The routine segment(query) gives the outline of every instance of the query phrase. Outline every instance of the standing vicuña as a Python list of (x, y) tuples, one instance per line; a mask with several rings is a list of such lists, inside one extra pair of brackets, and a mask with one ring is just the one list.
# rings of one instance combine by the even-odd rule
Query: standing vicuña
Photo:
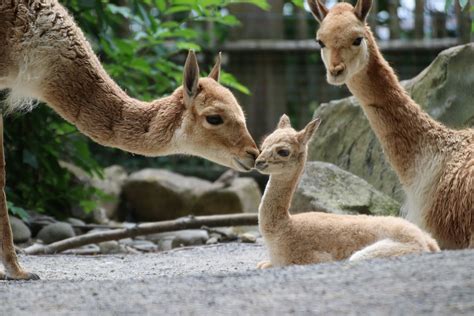
[[(221, 164), (243, 171), (249, 171), (253, 166), (258, 150), (246, 127), (244, 114), (231, 92), (218, 83), (220, 71), (220, 57), (208, 78), (199, 78), (199, 70), (195, 54), (191, 51), (185, 63), (183, 86), (174, 91), (170, 96), (150, 102), (143, 102), (129, 97), (106, 73), (80, 30), (66, 11), (56, 0), (0, 0), (0, 89), (10, 89), (8, 110), (13, 111), (25, 106), (19, 101), (28, 98), (43, 100), (65, 119), (77, 126), (79, 130), (101, 144), (148, 156), (158, 156), (181, 153), (200, 156)], [(0, 278), (25, 279), (38, 278), (35, 274), (25, 272), (19, 265), (14, 251), (3, 190), (5, 183), (3, 148), (3, 140), (0, 136), (1, 153), (0, 178), (0, 256), (6, 269), (6, 276), (0, 271)], [(0, 132), (4, 132), (2, 121), (0, 117)]]
[(258, 268), (264, 268), (294, 264), (307, 264), (346, 259), (353, 260), (395, 256), (412, 253), (440, 251), (436, 241), (415, 225), (401, 218), (393, 217), (380, 217), (361, 215), (344, 215), (315, 212), (290, 215), (288, 211), (292, 198), (304, 169), (307, 153), (307, 143), (319, 125), (319, 119), (312, 120), (303, 130), (298, 132), (293, 129), (287, 116), (283, 114), (276, 130), (264, 140), (261, 150), (256, 162), (256, 167), (259, 172), (271, 175), (259, 208), (259, 227), (270, 255), (270, 262), (260, 262)]
[(366, 18), (371, 6), (371, 0), (359, 0), (355, 7), (347, 3), (339, 3), (329, 10), (318, 0), (307, 0), (314, 15), (321, 25), (317, 33), (317, 40), (321, 47), (321, 55), (327, 70), (327, 79), (329, 83), (336, 85), (346, 84), (354, 96), (359, 100), (372, 128), (377, 136), (389, 161), (396, 172), (406, 194), (406, 202), (402, 209), (407, 219), (430, 232), (438, 241), (442, 248), (457, 248), (474, 247), (473, 229), (474, 195), (474, 129), (452, 130), (435, 121), (412, 100), (400, 84), (394, 72), (381, 54), (370, 29), (366, 24)]

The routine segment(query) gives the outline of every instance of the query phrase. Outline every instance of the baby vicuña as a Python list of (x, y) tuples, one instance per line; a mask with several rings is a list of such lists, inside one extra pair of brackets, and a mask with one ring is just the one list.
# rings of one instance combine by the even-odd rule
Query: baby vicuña
[(320, 123), (319, 119), (312, 120), (302, 131), (297, 131), (292, 128), (288, 117), (284, 114), (280, 119), (277, 129), (264, 140), (256, 165), (257, 170), (261, 173), (271, 175), (259, 208), (259, 227), (270, 256), (270, 261), (260, 262), (257, 267), (262, 269), (274, 266), (284, 266), (294, 264), (308, 264), (347, 259), (354, 260), (395, 256), (413, 253), (440, 251), (437, 242), (415, 225), (401, 218), (359, 215), (343, 215), (314, 212), (292, 215), (288, 212), (293, 195), (305, 166), (308, 142)]

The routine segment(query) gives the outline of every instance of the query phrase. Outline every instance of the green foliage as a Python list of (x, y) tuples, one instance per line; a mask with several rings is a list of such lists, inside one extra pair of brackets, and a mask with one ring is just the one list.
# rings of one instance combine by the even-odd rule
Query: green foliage
[[(85, 170), (88, 174), (101, 174), (101, 169), (99, 165), (93, 158), (88, 148), (88, 144), (84, 137), (78, 133), (75, 128), (61, 119), (48, 108), (42, 106), (27, 115), (9, 118), (5, 124), (5, 152), (7, 164), (7, 195), (10, 202), (9, 206), (10, 212), (17, 213), (22, 218), (21, 209), (31, 209), (41, 212), (47, 212), (53, 214), (61, 214), (70, 209), (71, 205), (79, 205), (81, 201), (88, 200), (97, 193), (95, 189), (74, 184), (74, 176), (60, 166), (60, 160), (69, 161)], [(86, 212), (92, 210), (96, 205), (90, 205), (89, 209), (85, 208)]]
[[(445, 11), (448, 11), (449, 7), (451, 7), (451, 5), (453, 5), (456, 0), (446, 0), (445, 3)], [(457, 0), (462, 10), (467, 6), (468, 2), (468, 0)]]
[[(73, 15), (100, 58), (109, 74), (132, 96), (147, 100), (159, 97), (170, 92), (181, 84), (182, 75), (183, 50), (193, 49), (197, 51), (208, 49), (217, 41), (222, 40), (227, 28), (238, 25), (239, 21), (224, 8), (235, 3), (250, 3), (264, 9), (269, 8), (266, 0), (75, 0), (66, 0), (62, 2)], [(5, 148), (7, 163), (7, 191), (10, 212), (21, 217), (26, 216), (25, 208), (52, 214), (63, 214), (73, 206), (79, 205), (86, 211), (95, 208), (96, 197), (103, 198), (103, 194), (94, 189), (75, 183), (74, 176), (60, 166), (60, 161), (67, 161), (82, 168), (90, 175), (101, 175), (101, 167), (95, 157), (114, 156), (117, 151), (101, 149), (100, 155), (94, 156), (90, 148), (92, 143), (83, 136), (71, 125), (67, 123), (46, 106), (41, 106), (26, 115), (10, 117), (5, 122)], [(221, 82), (244, 93), (249, 91), (230, 74), (223, 73)]]

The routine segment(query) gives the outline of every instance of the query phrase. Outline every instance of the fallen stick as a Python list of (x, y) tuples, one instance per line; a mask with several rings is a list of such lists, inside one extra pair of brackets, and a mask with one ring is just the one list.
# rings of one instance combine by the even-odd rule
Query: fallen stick
[(229, 214), (227, 215), (214, 215), (210, 216), (186, 217), (173, 220), (149, 223), (138, 224), (132, 227), (115, 229), (77, 236), (42, 246), (35, 245), (24, 249), (24, 253), (32, 255), (47, 254), (52, 254), (94, 243), (98, 243), (113, 240), (117, 240), (139, 236), (172, 231), (201, 228), (203, 226), (211, 227), (230, 226), (253, 225), (257, 225), (258, 221), (258, 214)]

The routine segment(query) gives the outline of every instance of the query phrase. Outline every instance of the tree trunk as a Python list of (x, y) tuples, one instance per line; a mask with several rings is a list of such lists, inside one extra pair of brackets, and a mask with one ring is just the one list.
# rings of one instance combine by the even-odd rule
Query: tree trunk
[(397, 9), (398, 9), (399, 5), (399, 0), (389, 0), (389, 15), (390, 19), (389, 21), (390, 39), (396, 39), (400, 38), (400, 27)]
[(416, 0), (415, 3), (415, 24), (414, 35), (415, 39), (423, 39), (424, 37), (424, 11), (425, 1), (423, 0)]

